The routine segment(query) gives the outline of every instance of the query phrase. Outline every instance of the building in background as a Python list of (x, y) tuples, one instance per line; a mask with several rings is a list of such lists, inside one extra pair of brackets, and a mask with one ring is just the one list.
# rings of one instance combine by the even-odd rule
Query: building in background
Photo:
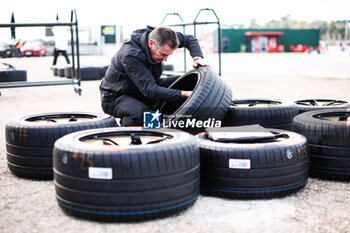
[[(222, 51), (225, 52), (304, 52), (308, 49), (314, 49), (318, 48), (320, 39), (320, 29), (221, 29), (221, 35)], [(218, 45), (218, 41), (217, 36), (214, 36), (214, 46), (217, 51)], [(217, 31), (212, 34), (216, 35)]]

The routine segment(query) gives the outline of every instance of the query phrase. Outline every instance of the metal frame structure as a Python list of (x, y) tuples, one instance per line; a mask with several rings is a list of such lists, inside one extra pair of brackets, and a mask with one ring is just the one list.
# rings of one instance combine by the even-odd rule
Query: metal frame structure
[[(164, 25), (170, 27), (182, 26), (183, 28), (183, 33), (185, 33), (185, 27), (188, 26), (193, 26), (194, 28), (194, 35), (196, 38), (196, 26), (198, 25), (217, 24), (218, 26), (218, 47), (219, 67), (219, 74), (221, 77), (221, 32), (220, 21), (217, 15), (213, 9), (209, 8), (202, 8), (204, 9), (200, 9), (195, 18), (193, 22), (194, 23), (185, 23), (169, 25)], [(214, 15), (216, 17), (217, 21), (207, 22), (198, 22), (197, 19), (201, 12), (203, 12), (204, 11), (211, 11)], [(175, 15), (179, 17), (182, 23), (183, 21), (181, 17), (178, 13), (169, 13), (167, 14), (166, 14), (161, 24), (163, 25), (164, 22), (169, 15)], [(186, 72), (186, 51), (184, 51), (184, 68)]]
[[(47, 27), (66, 26), (70, 26), (71, 36), (72, 63), (72, 80), (62, 81), (51, 81), (29, 82), (18, 82), (0, 83), (0, 96), (1, 94), (1, 88), (9, 88), (26, 87), (41, 86), (64, 85), (74, 85), (74, 91), (80, 95), (81, 95), (81, 80), (80, 63), (79, 44), (78, 25), (77, 14), (75, 9), (71, 11), (71, 21), (67, 23), (20, 23), (0, 24), (0, 28), (5, 27), (15, 28), (16, 27)], [(77, 69), (75, 69), (75, 51), (74, 47), (76, 47), (76, 55)], [(74, 31), (76, 40), (74, 42)]]

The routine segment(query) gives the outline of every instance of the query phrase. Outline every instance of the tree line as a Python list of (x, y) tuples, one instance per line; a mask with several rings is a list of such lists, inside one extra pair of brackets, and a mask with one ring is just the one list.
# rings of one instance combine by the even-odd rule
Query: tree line
[[(320, 29), (320, 40), (331, 41), (329, 40), (338, 41), (346, 41), (350, 39), (349, 24), (350, 20), (338, 20), (329, 22), (324, 20), (317, 20), (310, 22), (303, 21), (293, 20), (290, 15), (281, 17), (279, 20), (271, 20), (266, 23), (262, 25), (258, 23), (256, 19), (251, 19), (250, 22), (249, 28), (258, 29)], [(239, 28), (244, 28), (244, 25), (238, 25)]]

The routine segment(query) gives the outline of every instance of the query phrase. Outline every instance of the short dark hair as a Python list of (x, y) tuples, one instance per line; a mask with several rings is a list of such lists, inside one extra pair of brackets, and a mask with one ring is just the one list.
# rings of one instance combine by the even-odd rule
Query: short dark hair
[(171, 49), (175, 49), (178, 48), (179, 44), (179, 41), (176, 32), (169, 28), (163, 27), (158, 27), (156, 28), (150, 32), (148, 39), (152, 39), (155, 43), (158, 48), (162, 48), (163, 46), (168, 45)]

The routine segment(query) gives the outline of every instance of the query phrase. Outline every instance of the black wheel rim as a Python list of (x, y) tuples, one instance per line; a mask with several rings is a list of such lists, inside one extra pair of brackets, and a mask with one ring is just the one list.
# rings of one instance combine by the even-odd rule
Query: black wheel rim
[(234, 100), (231, 102), (231, 106), (238, 107), (266, 107), (280, 105), (282, 104), (282, 102), (275, 100), (264, 100), (252, 99), (250, 100)]
[(25, 120), (28, 122), (40, 125), (51, 124), (56, 124), (72, 122), (82, 122), (92, 120), (97, 118), (97, 116), (96, 115), (84, 114), (70, 114), (66, 113), (68, 114), (51, 114), (39, 116), (31, 117)]
[(124, 131), (126, 132), (121, 132), (103, 133), (86, 136), (79, 139), (81, 142), (96, 146), (119, 147), (123, 147), (139, 145), (154, 144), (161, 143), (165, 141), (169, 140), (174, 137), (167, 134), (152, 132), (130, 132)]
[(286, 140), (290, 138), (288, 134), (284, 133), (270, 131), (271, 133), (275, 135), (275, 137), (271, 139), (259, 139), (259, 138), (252, 140), (242, 140), (236, 141), (234, 140), (218, 141), (211, 139), (208, 135), (200, 136), (209, 140), (217, 142), (228, 143), (239, 143), (246, 144), (263, 143), (267, 143), (278, 142)]
[(332, 112), (330, 113), (324, 113), (313, 115), (313, 117), (318, 119), (335, 122), (349, 122), (350, 124), (350, 112)]
[(334, 107), (343, 105), (348, 104), (348, 102), (343, 100), (324, 99), (307, 99), (305, 100), (301, 100), (295, 101), (296, 104), (304, 106), (315, 106), (330, 107)]

